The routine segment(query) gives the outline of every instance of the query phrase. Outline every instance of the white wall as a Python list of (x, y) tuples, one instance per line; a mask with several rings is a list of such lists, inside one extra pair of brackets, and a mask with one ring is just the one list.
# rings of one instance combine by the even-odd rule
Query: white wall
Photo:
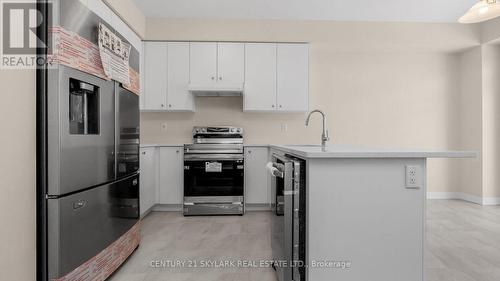
[(23, 70), (0, 70), (0, 85), (2, 85), (2, 102), (0, 102), (0, 122), (1, 126), (0, 151), (0, 168), (1, 180), (0, 189), (1, 193), (0, 200), (0, 220), (2, 224), (0, 232), (0, 280), (35, 281), (35, 232), (36, 226), (35, 221), (35, 151), (36, 147), (35, 136), (36, 119), (35, 94), (35, 72)]
[(494, 45), (482, 45), (482, 98), (483, 112), (482, 110), (483, 128), (483, 196), (489, 198), (496, 198), (500, 197), (500, 174), (499, 170), (500, 164), (500, 74), (500, 46)]
[(467, 159), (463, 160), (458, 163), (460, 171), (458, 178), (459, 184), (456, 191), (479, 197), (483, 196), (482, 187), (483, 176), (482, 161), (482, 139), (483, 130), (482, 123), (482, 108), (483, 104), (482, 97), (482, 57), (481, 46), (466, 51), (460, 54), (460, 62), (461, 78), (459, 83), (460, 87), (459, 119), (460, 125), (460, 133), (458, 138), (460, 145), (463, 149), (474, 150), (480, 152), (479, 158), (475, 159)]
[[(453, 24), (411, 24), (263, 21), (220, 21), (147, 19), (147, 40), (218, 40), (259, 41), (306, 41), (311, 43), (310, 72), (310, 109), (318, 108), (326, 111), (333, 142), (377, 146), (416, 147), (443, 149), (461, 149), (459, 138), (460, 130), (459, 109), (461, 73), (458, 51), (479, 44), (478, 27)], [(246, 142), (251, 143), (320, 143), (320, 121), (315, 119), (309, 129), (304, 126), (305, 114), (270, 114), (242, 113), (242, 98), (197, 98), (197, 113), (142, 113), (142, 132), (143, 142), (178, 143), (190, 142), (190, 133), (193, 125), (207, 125), (228, 124), (241, 126), (246, 129)], [(456, 163), (462, 160), (431, 160), (429, 164), (429, 190), (442, 192), (458, 190), (460, 171)], [(281, 124), (287, 124), (289, 132), (281, 132)], [(161, 124), (167, 122), (167, 133), (161, 131)]]

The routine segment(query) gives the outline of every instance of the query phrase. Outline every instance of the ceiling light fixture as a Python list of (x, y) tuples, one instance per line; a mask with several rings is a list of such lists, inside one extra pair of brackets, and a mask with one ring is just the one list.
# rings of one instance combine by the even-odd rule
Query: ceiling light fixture
[(477, 23), (486, 21), (500, 16), (500, 0), (482, 0), (476, 4), (463, 16), (459, 20), (460, 23), (468, 24), (471, 23)]

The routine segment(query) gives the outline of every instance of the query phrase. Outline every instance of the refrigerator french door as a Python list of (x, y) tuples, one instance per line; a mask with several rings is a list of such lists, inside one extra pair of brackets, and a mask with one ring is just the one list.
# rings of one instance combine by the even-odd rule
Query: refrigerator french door
[(49, 70), (51, 80), (48, 85), (47, 121), (48, 176), (48, 186), (47, 195), (52, 196), (59, 196), (115, 180), (115, 105), (114, 82), (105, 80), (65, 66), (59, 66), (59, 69)]
[(65, 66), (59, 66), (57, 70), (52, 70), (48, 83), (47, 122), (47, 159), (48, 183), (46, 191), (46, 255), (48, 280), (59, 279), (89, 260), (113, 243), (139, 221), (139, 117), (138, 96), (112, 81), (108, 81)]
[(140, 123), (139, 96), (136, 94), (126, 89), (119, 83), (115, 83), (116, 101), (116, 121), (117, 119), (116, 140), (117, 154), (116, 161), (116, 177), (119, 178), (124, 177), (137, 172), (139, 169), (140, 133)]
[(272, 204), (273, 216), (271, 228), (271, 242), (273, 255), (273, 259), (276, 261), (273, 266), (276, 271), (279, 281), (306, 281), (306, 208), (305, 161), (291, 156), (286, 155), (272, 154)]

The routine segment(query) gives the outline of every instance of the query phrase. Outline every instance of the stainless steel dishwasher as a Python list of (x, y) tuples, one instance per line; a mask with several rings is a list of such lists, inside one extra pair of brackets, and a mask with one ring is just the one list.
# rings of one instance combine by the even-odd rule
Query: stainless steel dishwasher
[(306, 237), (307, 233), (306, 224), (306, 182), (305, 161), (289, 155), (281, 155), (272, 153), (272, 162), (269, 168), (273, 177), (272, 184), (272, 202), (273, 216), (271, 240), (272, 246), (273, 258), (275, 262), (273, 266), (277, 273), (279, 281), (302, 281), (306, 280)]

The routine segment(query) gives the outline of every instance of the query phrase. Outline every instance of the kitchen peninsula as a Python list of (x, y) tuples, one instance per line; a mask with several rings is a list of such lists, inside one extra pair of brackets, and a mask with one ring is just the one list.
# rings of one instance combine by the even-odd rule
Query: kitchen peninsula
[[(319, 281), (339, 280), (348, 281), (366, 280), (377, 281), (421, 281), (425, 280), (424, 265), (426, 179), (427, 158), (468, 158), (477, 157), (475, 152), (378, 149), (341, 145), (335, 145), (323, 147), (313, 145), (295, 146), (270, 145), (270, 154), (272, 161), (271, 171), (274, 177), (272, 187), (272, 197), (274, 214), (273, 245), (274, 259), (298, 260), (310, 266), (304, 269), (278, 268), (281, 280), (293, 280), (286, 277), (293, 275), (294, 279), (303, 274), (308, 277), (304, 280)], [(313, 265), (318, 263), (334, 265), (327, 268)], [(335, 264), (348, 264), (348, 267), (339, 267)]]

